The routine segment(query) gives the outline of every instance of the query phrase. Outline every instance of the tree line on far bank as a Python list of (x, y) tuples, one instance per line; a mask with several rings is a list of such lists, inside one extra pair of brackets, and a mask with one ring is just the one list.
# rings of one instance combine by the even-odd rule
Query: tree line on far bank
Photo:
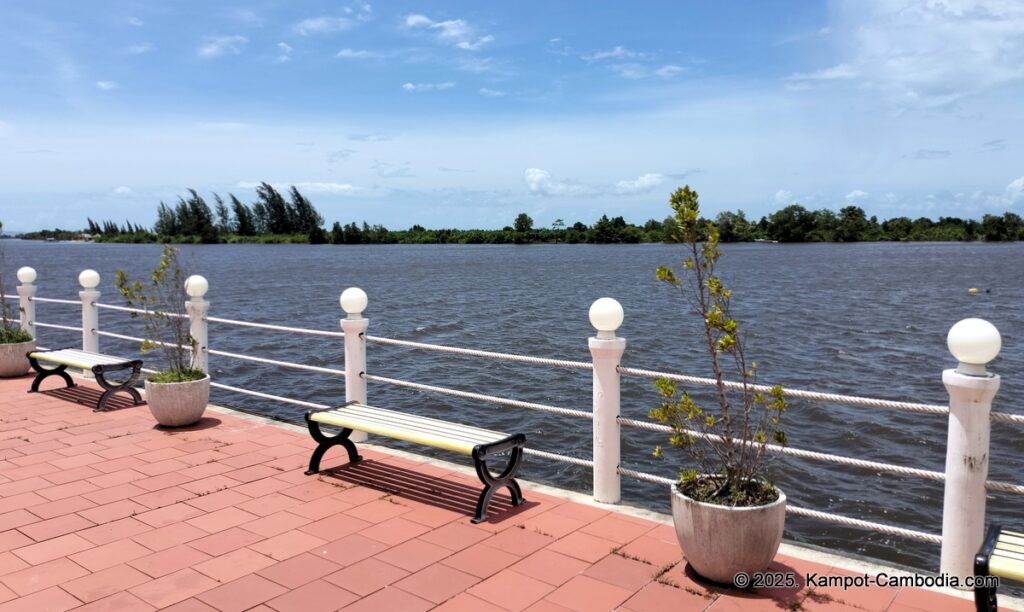
[[(26, 239), (72, 240), (88, 233), (96, 241), (143, 243), (243, 243), (380, 244), (621, 243), (674, 242), (675, 224), (671, 216), (662, 221), (652, 219), (639, 226), (626, 222), (622, 216), (610, 218), (605, 214), (590, 226), (578, 221), (569, 226), (559, 218), (548, 228), (537, 228), (529, 215), (521, 212), (510, 226), (494, 230), (428, 229), (416, 224), (407, 230), (390, 230), (380, 225), (335, 222), (325, 230), (323, 217), (308, 199), (293, 185), (285, 196), (265, 181), (256, 188), (256, 201), (246, 205), (231, 193), (226, 200), (215, 192), (212, 206), (193, 188), (173, 205), (159, 203), (156, 222), (151, 229), (128, 221), (123, 224), (108, 220), (99, 223), (88, 218), (88, 227), (82, 231), (48, 230), (21, 235)], [(1024, 221), (1018, 214), (986, 215), (980, 220), (943, 217), (938, 219), (899, 217), (880, 222), (875, 216), (867, 217), (862, 208), (848, 205), (837, 212), (825, 209), (811, 211), (796, 203), (752, 222), (742, 210), (720, 212), (715, 219), (722, 243), (762, 240), (785, 242), (930, 241), (1005, 241), (1024, 240)]]

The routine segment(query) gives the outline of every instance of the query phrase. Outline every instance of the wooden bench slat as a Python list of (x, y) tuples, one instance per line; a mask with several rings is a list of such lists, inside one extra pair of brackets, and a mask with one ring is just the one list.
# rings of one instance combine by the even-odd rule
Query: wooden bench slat
[(1001, 539), (996, 542), (995, 550), (1000, 550), (1017, 553), (1024, 554), (1024, 544), (1019, 544), (1011, 542), (1006, 542)]
[(502, 433), (473, 427), (454, 424), (436, 419), (376, 408), (358, 404), (354, 404), (329, 411), (319, 411), (310, 415), (310, 419), (320, 423), (342, 427), (435, 447), (463, 454), (470, 455), (476, 445), (500, 440), (509, 436)]

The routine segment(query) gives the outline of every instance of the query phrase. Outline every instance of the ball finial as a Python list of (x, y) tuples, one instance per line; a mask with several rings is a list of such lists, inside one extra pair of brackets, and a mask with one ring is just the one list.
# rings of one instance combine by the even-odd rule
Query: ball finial
[(608, 297), (604, 297), (595, 301), (590, 308), (589, 313), (589, 319), (591, 324), (597, 331), (597, 338), (611, 339), (616, 337), (615, 332), (623, 322), (624, 318), (624, 312), (622, 306), (617, 300)]
[(31, 285), (37, 278), (37, 273), (35, 269), (28, 266), (20, 268), (17, 272), (17, 277), (20, 282), (27, 285)]
[(99, 284), (101, 279), (99, 274), (94, 270), (88, 269), (81, 272), (78, 278), (79, 283), (84, 289), (89, 290), (95, 289)]
[(193, 298), (201, 298), (208, 292), (209, 284), (206, 278), (200, 275), (191, 275), (186, 279), (184, 287), (187, 294)]
[(362, 313), (368, 305), (368, 298), (366, 293), (361, 289), (357, 287), (350, 287), (343, 291), (340, 297), (340, 303), (341, 307), (347, 314), (349, 319), (357, 319), (362, 318)]
[(957, 370), (963, 374), (976, 375), (986, 375), (985, 366), (997, 356), (1001, 348), (1001, 337), (996, 327), (986, 320), (975, 318), (968, 318), (958, 322), (949, 331), (947, 337), (947, 345), (951, 353), (960, 363)]

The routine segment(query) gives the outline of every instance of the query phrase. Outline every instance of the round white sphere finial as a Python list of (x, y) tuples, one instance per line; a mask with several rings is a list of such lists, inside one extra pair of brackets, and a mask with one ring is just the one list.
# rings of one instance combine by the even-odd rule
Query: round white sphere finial
[(343, 291), (340, 296), (340, 304), (342, 309), (348, 314), (348, 318), (355, 319), (359, 319), (367, 306), (368, 302), (367, 294), (361, 289), (357, 287), (350, 287)]
[(202, 298), (207, 292), (209, 288), (209, 284), (206, 278), (200, 275), (191, 275), (186, 279), (184, 287), (187, 294), (193, 298)]
[(80, 284), (84, 289), (91, 290), (96, 288), (100, 282), (100, 275), (94, 270), (88, 269), (81, 272), (78, 278)]
[(951, 353), (961, 363), (957, 369), (962, 374), (981, 375), (986, 375), (985, 365), (994, 359), (1001, 350), (1001, 337), (996, 327), (986, 320), (975, 318), (968, 318), (958, 322), (949, 331), (947, 337), (947, 345)]
[(20, 268), (17, 272), (17, 277), (20, 282), (27, 285), (31, 285), (37, 278), (37, 273), (35, 269), (31, 267), (26, 266)]
[(615, 338), (615, 332), (623, 322), (624, 316), (624, 312), (622, 306), (617, 300), (608, 297), (604, 297), (595, 301), (590, 308), (589, 313), (589, 321), (598, 332), (596, 337), (608, 339)]

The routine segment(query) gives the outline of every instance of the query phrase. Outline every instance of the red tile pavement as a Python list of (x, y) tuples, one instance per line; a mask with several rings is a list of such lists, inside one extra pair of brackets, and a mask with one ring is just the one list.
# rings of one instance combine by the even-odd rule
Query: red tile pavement
[[(430, 465), (365, 447), (361, 465), (345, 466), (342, 452), (331, 452), (323, 465), (336, 468), (315, 478), (302, 474), (313, 445), (303, 432), (213, 409), (197, 426), (174, 430), (157, 429), (146, 407), (127, 407), (96, 414), (77, 402), (96, 397), (89, 382), (75, 389), (26, 396), (30, 378), (0, 380), (0, 611), (68, 610), (287, 611), (349, 610), (529, 610), (533, 611), (776, 610), (782, 609), (969, 610), (972, 602), (920, 589), (809, 590), (803, 587), (769, 592), (751, 592), (704, 584), (687, 570), (671, 527), (614, 511), (552, 497), (526, 488), (526, 505), (512, 509), (507, 495), (499, 495), (490, 520), (477, 526), (470, 523), (478, 487), (473, 477), (444, 466)], [(841, 574), (845, 570), (780, 555), (773, 570)]]

